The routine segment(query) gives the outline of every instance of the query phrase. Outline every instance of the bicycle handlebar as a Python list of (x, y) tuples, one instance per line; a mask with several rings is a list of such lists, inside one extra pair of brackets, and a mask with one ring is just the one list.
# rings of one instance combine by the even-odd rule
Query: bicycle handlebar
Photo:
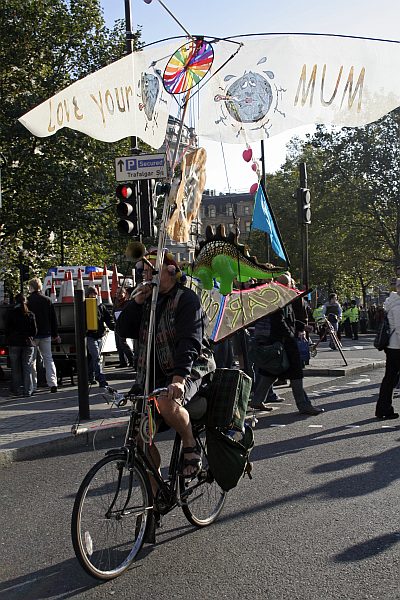
[[(126, 405), (128, 401), (135, 402), (138, 400), (144, 400), (146, 397), (144, 394), (132, 394), (129, 392), (120, 392), (110, 386), (105, 386), (105, 390), (112, 396), (112, 400), (111, 404), (115, 404), (119, 408), (120, 408)], [(153, 390), (147, 397), (147, 398), (156, 397), (167, 391), (167, 387), (161, 387)]]

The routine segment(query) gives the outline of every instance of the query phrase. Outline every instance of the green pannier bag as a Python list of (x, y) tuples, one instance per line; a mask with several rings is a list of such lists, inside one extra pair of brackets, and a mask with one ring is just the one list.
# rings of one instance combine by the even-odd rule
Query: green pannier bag
[(207, 427), (206, 431), (207, 453), (208, 465), (215, 480), (224, 491), (228, 491), (237, 486), (239, 479), (247, 473), (251, 479), (251, 474), (252, 465), (249, 461), (250, 452), (254, 445), (254, 436), (252, 428), (245, 423), (243, 435), (240, 431), (234, 430), (224, 430), (216, 428)]
[(242, 371), (238, 369), (232, 369), (218, 368), (212, 375), (211, 381), (207, 388), (206, 394), (207, 400), (207, 426), (212, 427), (225, 428), (229, 428), (233, 427), (242, 430), (244, 425), (252, 384), (251, 378)]

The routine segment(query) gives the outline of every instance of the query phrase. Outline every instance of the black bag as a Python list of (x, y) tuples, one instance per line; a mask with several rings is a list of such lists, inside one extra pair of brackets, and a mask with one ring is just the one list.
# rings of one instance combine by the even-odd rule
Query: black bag
[(279, 375), (285, 372), (289, 367), (289, 360), (283, 344), (278, 341), (268, 345), (256, 340), (252, 342), (250, 353), (250, 360), (254, 363), (256, 367), (260, 368), (273, 375)]
[(391, 332), (389, 322), (386, 312), (383, 321), (379, 327), (375, 336), (374, 343), (375, 348), (381, 351), (388, 347), (389, 342), (391, 336), (394, 331), (394, 328)]
[(230, 431), (207, 427), (206, 432), (207, 451), (208, 465), (215, 480), (224, 491), (228, 491), (236, 486), (242, 476), (247, 472), (251, 479), (250, 473), (252, 466), (249, 460), (250, 452), (254, 445), (254, 436), (252, 428), (245, 423), (244, 429), (244, 433), (234, 430)]
[(212, 375), (211, 381), (206, 390), (207, 404), (207, 425), (211, 427), (227, 428), (234, 427), (241, 430), (243, 428), (253, 380), (242, 371), (238, 369), (232, 369), (218, 368)]

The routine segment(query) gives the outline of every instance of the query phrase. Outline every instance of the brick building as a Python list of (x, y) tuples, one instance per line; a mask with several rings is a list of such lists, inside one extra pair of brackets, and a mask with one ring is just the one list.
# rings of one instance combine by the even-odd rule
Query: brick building
[(225, 225), (227, 232), (234, 228), (234, 219), (233, 214), (235, 214), (239, 224), (239, 229), (243, 237), (250, 232), (254, 203), (254, 195), (247, 193), (217, 194), (207, 189), (203, 195), (200, 211), (201, 231), (203, 234), (207, 225), (215, 226), (221, 224)]

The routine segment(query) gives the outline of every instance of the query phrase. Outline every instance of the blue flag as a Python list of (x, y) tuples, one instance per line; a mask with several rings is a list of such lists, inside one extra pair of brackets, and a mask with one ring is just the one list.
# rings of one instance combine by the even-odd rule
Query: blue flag
[(266, 232), (270, 238), (272, 248), (279, 257), (288, 262), (288, 258), (282, 243), (278, 228), (266, 195), (263, 185), (259, 184), (255, 199), (252, 223), (252, 228)]

